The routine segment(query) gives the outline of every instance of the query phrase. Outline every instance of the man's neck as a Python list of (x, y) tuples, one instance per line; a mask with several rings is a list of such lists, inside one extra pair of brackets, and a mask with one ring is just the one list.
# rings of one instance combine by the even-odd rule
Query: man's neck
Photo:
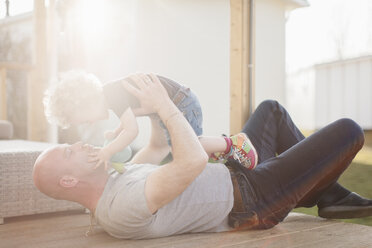
[(91, 178), (88, 183), (84, 190), (80, 190), (81, 194), (77, 201), (78, 202), (90, 210), (91, 213), (94, 213), (99, 200), (102, 195), (106, 185), (109, 175), (105, 173), (99, 176)]

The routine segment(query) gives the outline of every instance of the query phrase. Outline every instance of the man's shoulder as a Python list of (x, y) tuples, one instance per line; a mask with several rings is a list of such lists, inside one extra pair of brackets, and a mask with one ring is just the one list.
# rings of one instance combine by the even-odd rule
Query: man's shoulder
[(130, 238), (131, 232), (144, 232), (151, 221), (152, 214), (150, 212), (147, 206), (144, 190), (147, 175), (153, 170), (156, 169), (156, 165), (146, 164), (131, 164), (126, 166), (125, 172), (121, 174), (115, 171), (111, 173), (110, 177), (106, 186), (104, 193), (101, 197), (97, 206), (95, 214), (98, 223), (107, 231), (121, 237)]

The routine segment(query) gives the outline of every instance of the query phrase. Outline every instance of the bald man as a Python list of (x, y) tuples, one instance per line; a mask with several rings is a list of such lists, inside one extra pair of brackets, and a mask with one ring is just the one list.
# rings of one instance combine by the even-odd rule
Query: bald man
[(94, 171), (92, 168), (92, 164), (87, 162), (88, 160), (88, 153), (94, 149), (92, 146), (84, 145), (84, 147), (81, 141), (72, 145), (61, 145), (45, 151), (38, 157), (35, 163), (33, 175), (35, 185), (40, 191), (53, 198), (58, 199), (63, 199), (78, 202), (89, 209), (94, 209), (100, 196), (102, 193), (107, 181), (109, 175), (105, 173), (104, 168), (100, 167)]
[[(89, 157), (95, 154), (97, 148), (79, 143), (71, 145), (61, 145), (43, 152), (35, 163), (33, 175), (35, 184), (40, 191), (56, 199), (64, 199), (80, 203), (90, 210), (97, 222), (111, 235), (118, 238), (135, 239), (160, 237), (191, 232), (218, 232), (236, 229), (254, 229), (271, 228), (283, 220), (293, 208), (318, 206), (320, 216), (327, 218), (356, 218), (372, 215), (372, 201), (364, 198), (342, 187), (336, 181), (363, 145), (364, 137), (361, 128), (351, 119), (342, 119), (332, 123), (311, 136), (305, 139), (292, 121), (285, 109), (275, 101), (266, 101), (259, 105), (253, 115), (247, 122), (243, 130), (251, 140), (257, 151), (259, 164), (255, 170), (249, 170), (234, 161), (229, 161), (228, 165), (207, 163), (208, 157), (191, 127), (170, 99), (160, 82), (154, 75), (148, 76), (142, 74), (136, 76), (135, 80), (138, 87), (128, 86), (128, 90), (140, 100), (142, 107), (158, 113), (169, 131), (173, 146), (172, 150), (173, 160), (165, 165), (156, 166), (160, 162), (146, 152), (141, 152), (134, 157), (121, 174), (113, 170), (107, 173), (103, 166), (95, 169)], [(147, 151), (156, 145), (156, 133), (150, 141)]]

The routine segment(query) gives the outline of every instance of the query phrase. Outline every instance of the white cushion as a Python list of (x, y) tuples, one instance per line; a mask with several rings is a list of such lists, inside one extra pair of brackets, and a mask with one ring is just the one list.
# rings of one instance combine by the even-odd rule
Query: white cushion
[(13, 136), (13, 126), (11, 122), (4, 120), (0, 120), (0, 139), (11, 139)]

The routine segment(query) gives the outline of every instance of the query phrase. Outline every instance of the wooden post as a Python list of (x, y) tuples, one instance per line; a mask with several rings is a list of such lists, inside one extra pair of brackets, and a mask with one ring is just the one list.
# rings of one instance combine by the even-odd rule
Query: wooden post
[(48, 60), (48, 51), (53, 44), (48, 43), (48, 24), (47, 8), (44, 0), (34, 0), (33, 32), (33, 62), (34, 68), (31, 73), (30, 80), (28, 84), (28, 139), (38, 141), (49, 141), (49, 131), (50, 127), (47, 122), (44, 113), (44, 109), (42, 101), (44, 92), (47, 87), (50, 76), (50, 70), (51, 66)]
[(1, 111), (1, 115), (0, 119), (5, 120), (7, 120), (7, 94), (6, 77), (7, 73), (6, 68), (2, 67), (4, 68), (0, 68), (0, 87)]
[[(57, 70), (58, 59), (58, 55), (57, 46), (59, 30), (57, 23), (56, 6), (56, 0), (49, 0), (49, 5), (47, 8), (47, 45), (48, 43), (47, 52), (47, 62), (48, 66), (47, 77), (48, 78), (47, 82), (47, 86), (50, 86), (51, 80), (56, 78), (58, 69)], [(56, 125), (48, 124), (48, 142), (58, 143), (58, 129)]]
[(250, 76), (252, 66), (249, 61), (249, 51), (250, 43), (249, 30), (250, 26), (249, 24), (251, 8), (254, 8), (250, 4), (250, 0), (230, 0), (231, 12), (230, 39), (230, 116), (230, 133), (236, 133), (240, 131), (248, 118), (251, 106), (252, 99), (250, 99), (250, 89), (249, 80)]

